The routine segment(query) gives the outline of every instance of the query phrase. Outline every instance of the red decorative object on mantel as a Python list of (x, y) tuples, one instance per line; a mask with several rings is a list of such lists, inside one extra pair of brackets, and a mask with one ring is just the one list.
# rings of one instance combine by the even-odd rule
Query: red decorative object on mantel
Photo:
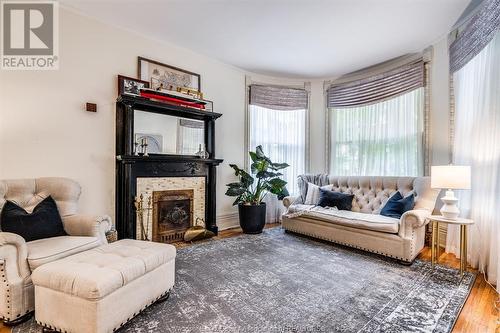
[(180, 106), (189, 107), (201, 110), (205, 110), (205, 105), (199, 102), (195, 102), (182, 99), (170, 96), (162, 92), (157, 91), (147, 90), (141, 89), (140, 94), (141, 97), (149, 98), (167, 102), (175, 104)]

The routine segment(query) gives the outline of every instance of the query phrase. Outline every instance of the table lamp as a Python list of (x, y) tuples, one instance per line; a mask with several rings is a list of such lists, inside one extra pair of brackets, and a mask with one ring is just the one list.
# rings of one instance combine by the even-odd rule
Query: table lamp
[(471, 170), (470, 166), (448, 165), (442, 165), (440, 166), (431, 166), (431, 188), (447, 189), (445, 196), (441, 198), (443, 205), (440, 211), (443, 217), (450, 219), (456, 219), (459, 215), (460, 212), (457, 205), (458, 201), (453, 191), (455, 189), (471, 189)]

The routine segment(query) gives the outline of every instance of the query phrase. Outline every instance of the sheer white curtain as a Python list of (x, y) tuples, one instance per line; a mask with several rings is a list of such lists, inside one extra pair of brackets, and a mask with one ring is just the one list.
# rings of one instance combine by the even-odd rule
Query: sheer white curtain
[[(298, 193), (297, 182), (297, 176), (301, 174), (305, 173), (306, 139), (306, 131), (307, 121), (305, 109), (299, 110), (275, 110), (254, 105), (249, 105), (249, 138), (250, 150), (254, 150), (256, 146), (262, 145), (264, 151), (269, 158), (274, 162), (283, 162), (287, 163), (291, 166), (283, 170), (283, 179), (288, 182), (287, 188), (292, 195)], [(270, 223), (278, 222), (283, 211), (283, 204), (273, 195), (269, 195), (266, 199), (267, 209), (267, 222)]]
[(424, 125), (423, 121), (424, 107), (424, 88), (419, 88), (400, 96), (378, 103), (366, 106), (347, 108), (330, 108), (330, 173), (337, 175), (418, 176), (423, 174), (423, 141)]
[[(455, 73), (453, 77), (455, 97), (455, 131), (453, 151), (454, 163), (458, 165), (471, 165), (472, 171), (472, 190), (459, 192), (460, 206), (463, 216), (472, 218), (476, 223), (469, 228), (468, 259), (471, 265), (488, 274), (488, 282), (496, 284), (499, 291), (500, 281), (499, 271), (500, 263), (500, 159), (500, 33), (497, 33), (494, 39), (466, 65)], [(446, 251), (459, 255), (459, 230), (450, 226), (448, 232)]]

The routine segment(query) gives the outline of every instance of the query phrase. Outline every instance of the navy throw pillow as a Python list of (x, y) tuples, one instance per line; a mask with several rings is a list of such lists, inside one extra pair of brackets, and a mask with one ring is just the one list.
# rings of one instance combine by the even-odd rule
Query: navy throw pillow
[(338, 192), (322, 189), (320, 187), (320, 197), (318, 205), (322, 207), (336, 207), (340, 210), (352, 210), (352, 202), (354, 195), (345, 194)]
[(0, 224), (2, 232), (11, 232), (19, 235), (27, 241), (31, 241), (39, 239), (68, 235), (64, 229), (61, 217), (58, 211), (56, 203), (50, 195), (40, 202), (34, 209), (32, 213), (29, 213), (21, 207), (10, 201), (6, 201), (3, 207), (0, 217)]
[(414, 208), (415, 202), (413, 193), (407, 197), (403, 197), (398, 190), (393, 196), (391, 196), (382, 209), (379, 215), (382, 215), (399, 219), (406, 212)]

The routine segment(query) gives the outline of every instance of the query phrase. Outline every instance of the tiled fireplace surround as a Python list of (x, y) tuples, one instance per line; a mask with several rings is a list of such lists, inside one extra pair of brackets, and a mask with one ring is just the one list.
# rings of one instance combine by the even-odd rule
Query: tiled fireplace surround
[[(205, 177), (141, 177), (137, 179), (137, 196), (143, 196), (145, 207), (148, 202), (148, 198), (151, 198), (151, 209), (143, 211), (142, 216), (144, 227), (147, 232), (149, 240), (162, 241), (158, 236), (153, 233), (154, 228), (153, 224), (160, 214), (157, 210), (159, 206), (155, 201), (163, 195), (173, 194), (173, 198), (178, 198), (181, 193), (192, 193), (192, 218), (189, 219), (189, 225), (191, 226), (195, 224), (204, 225), (205, 217), (205, 196), (206, 190)], [(141, 224), (137, 223), (136, 230), (136, 239), (142, 239)]]

